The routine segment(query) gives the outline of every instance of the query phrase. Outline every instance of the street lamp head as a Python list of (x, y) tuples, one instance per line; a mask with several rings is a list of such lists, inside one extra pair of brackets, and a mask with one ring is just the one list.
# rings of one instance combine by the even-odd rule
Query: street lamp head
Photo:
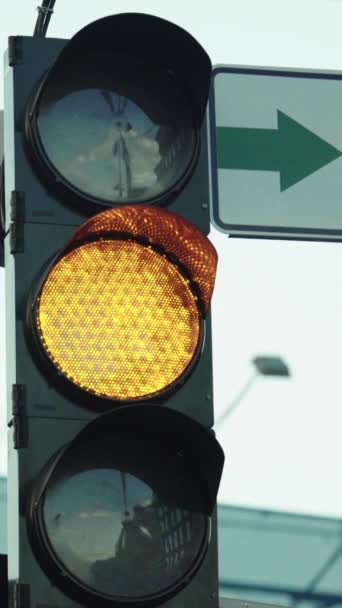
[(290, 372), (289, 368), (286, 364), (280, 357), (272, 356), (257, 356), (253, 359), (253, 363), (259, 373), (266, 376), (285, 377), (290, 377)]

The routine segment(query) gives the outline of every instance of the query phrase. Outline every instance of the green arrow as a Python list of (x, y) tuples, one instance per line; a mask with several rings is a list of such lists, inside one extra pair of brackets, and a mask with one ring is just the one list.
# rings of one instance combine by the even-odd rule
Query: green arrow
[(217, 160), (219, 169), (232, 169), (262, 171), (280, 171), (280, 190), (283, 191), (287, 189), (327, 164), (341, 156), (342, 152), (279, 110), (277, 111), (278, 125), (278, 130), (266, 129), (223, 127), (217, 127), (216, 131), (217, 141)]

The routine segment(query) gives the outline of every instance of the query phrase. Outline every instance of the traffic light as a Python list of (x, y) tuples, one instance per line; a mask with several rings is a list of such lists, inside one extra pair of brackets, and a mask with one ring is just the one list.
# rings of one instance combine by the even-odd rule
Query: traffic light
[(4, 606), (7, 606), (8, 602), (8, 596), (7, 573), (7, 556), (3, 554), (0, 554), (0, 594), (1, 602), (2, 600)]
[(10, 37), (5, 87), (5, 251), (9, 448), (8, 479), (8, 569), (10, 601), (25, 608), (118, 607), (218, 607), (217, 531), (215, 506), (224, 457), (213, 431), (212, 360), (210, 320), (210, 302), (215, 280), (217, 253), (206, 236), (209, 231), (208, 184), (205, 114), (211, 70), (209, 57), (191, 35), (172, 23), (144, 14), (122, 14), (98, 20), (81, 30), (69, 41), (36, 37)]

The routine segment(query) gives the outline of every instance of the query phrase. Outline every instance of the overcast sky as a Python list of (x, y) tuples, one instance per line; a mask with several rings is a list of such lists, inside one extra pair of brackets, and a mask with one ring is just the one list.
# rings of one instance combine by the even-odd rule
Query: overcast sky
[[(252, 373), (251, 359), (257, 354), (277, 354), (283, 357), (291, 368), (291, 380), (258, 378), (238, 408), (219, 431), (219, 439), (225, 448), (227, 459), (219, 500), (228, 503), (342, 517), (342, 500), (340, 466), (341, 458), (342, 330), (341, 323), (342, 301), (342, 244), (304, 243), (233, 239), (212, 229), (211, 238), (219, 252), (219, 268), (213, 306), (215, 390), (215, 411), (217, 415), (231, 402)], [(342, 70), (342, 2), (335, 0), (254, 0), (196, 2), (192, 0), (166, 2), (162, 0), (76, 2), (57, 0), (48, 33), (52, 37), (69, 37), (88, 22), (113, 12), (144, 11), (172, 20), (190, 31), (208, 51), (214, 64), (226, 64)], [(19, 34), (32, 35), (36, 16), (37, 0), (22, 1), (3, 4), (0, 19), (1, 47), (5, 50), (8, 35)], [(3, 353), (3, 343), (0, 347), (1, 432), (0, 472), (6, 472)], [(3, 299), (3, 270), (0, 274), (0, 294)], [(1, 334), (4, 326), (2, 305), (0, 311)], [(0, 92), (0, 107), (3, 107), (1, 77)], [(322, 128), (325, 119), (322, 106)]]

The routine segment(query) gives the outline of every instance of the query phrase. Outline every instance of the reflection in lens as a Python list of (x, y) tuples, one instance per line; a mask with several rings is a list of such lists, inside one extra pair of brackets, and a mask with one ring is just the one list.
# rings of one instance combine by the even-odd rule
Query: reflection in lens
[(152, 440), (148, 446), (137, 437), (127, 437), (101, 439), (101, 446), (94, 442), (74, 448), (49, 482), (45, 495), (43, 514), (48, 539), (59, 561), (74, 577), (98, 593), (129, 598), (138, 598), (160, 593), (180, 582), (198, 560), (206, 534), (206, 521), (203, 498), (195, 473), (181, 458), (169, 454), (167, 450)]
[(118, 55), (92, 55), (78, 60), (62, 69), (45, 88), (39, 102), (37, 120), (39, 136), (48, 159), (60, 176), (80, 192), (108, 204), (114, 202), (141, 202), (158, 197), (173, 187), (186, 171), (194, 155), (195, 131), (191, 110), (187, 97), (172, 76), (160, 68), (148, 65), (135, 58)]

